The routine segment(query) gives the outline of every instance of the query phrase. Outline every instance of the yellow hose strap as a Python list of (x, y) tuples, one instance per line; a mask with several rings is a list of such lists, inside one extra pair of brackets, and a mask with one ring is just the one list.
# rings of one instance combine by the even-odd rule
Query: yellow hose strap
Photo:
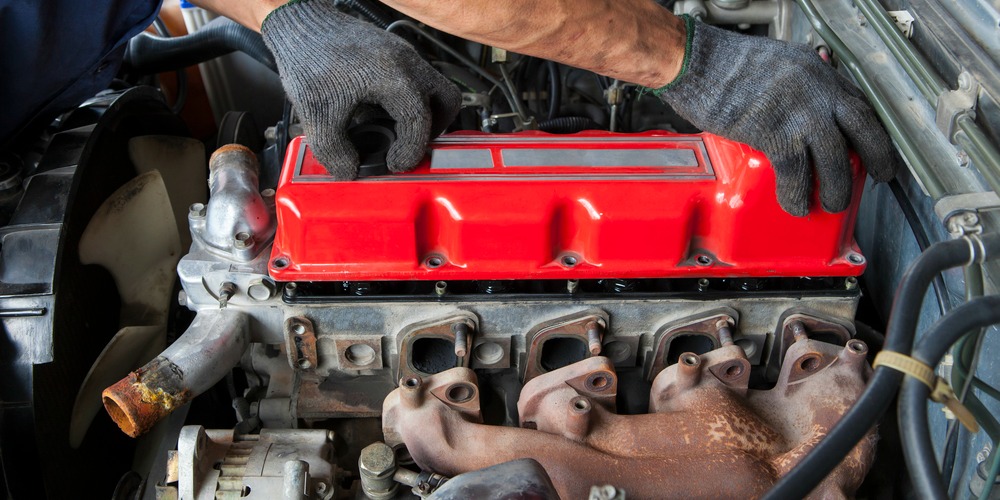
[(881, 351), (876, 357), (872, 367), (885, 366), (917, 379), (931, 389), (930, 399), (946, 406), (969, 431), (974, 433), (979, 431), (979, 426), (971, 412), (962, 404), (948, 383), (936, 375), (933, 368), (909, 356), (894, 351)]

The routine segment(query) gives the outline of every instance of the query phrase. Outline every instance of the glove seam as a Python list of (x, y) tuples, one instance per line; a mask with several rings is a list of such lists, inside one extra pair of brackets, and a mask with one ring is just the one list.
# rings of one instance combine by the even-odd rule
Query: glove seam
[(672, 88), (676, 86), (681, 79), (687, 72), (691, 57), (695, 28), (695, 19), (687, 14), (683, 14), (679, 17), (685, 22), (686, 36), (684, 54), (681, 68), (678, 74), (672, 81), (661, 87), (655, 89), (647, 87), (642, 87), (642, 93), (648, 93), (658, 97)]

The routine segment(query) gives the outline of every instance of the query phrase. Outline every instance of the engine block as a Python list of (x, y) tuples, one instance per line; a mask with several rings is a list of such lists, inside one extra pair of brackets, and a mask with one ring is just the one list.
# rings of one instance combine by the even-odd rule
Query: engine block
[[(710, 455), (768, 472), (753, 491), (759, 491), (790, 465), (813, 437), (791, 432), (786, 413), (768, 411), (771, 405), (814, 408), (804, 419), (827, 429), (861, 388), (867, 375), (863, 344), (854, 339), (853, 321), (860, 295), (857, 278), (866, 264), (851, 238), (853, 211), (834, 215), (817, 210), (804, 219), (787, 216), (774, 201), (773, 175), (762, 154), (710, 135), (584, 133), (564, 139), (533, 132), (503, 138), (463, 133), (435, 141), (430, 159), (413, 173), (333, 183), (312, 159), (303, 138), (293, 140), (277, 190), (259, 190), (255, 155), (244, 147), (226, 146), (211, 157), (210, 203), (192, 205), (188, 217), (194, 243), (177, 267), (183, 290), (180, 302), (198, 315), (187, 332), (156, 360), (105, 391), (105, 405), (122, 428), (137, 436), (179, 404), (207, 389), (238, 363), (248, 379), (237, 406), (264, 430), (320, 426), (332, 419), (382, 418), (386, 442), (406, 448), (437, 484), (447, 475), (497, 464), (482, 450), (444, 449), (432, 438), (463, 430), (487, 439), (548, 440), (571, 461), (577, 450), (599, 463), (618, 460), (658, 463), (675, 452), (665, 449), (652, 458), (605, 448), (622, 444), (606, 436), (640, 421), (635, 437), (682, 419), (705, 420), (704, 404), (727, 423), (743, 407), (769, 445), (751, 450), (702, 443)], [(562, 495), (582, 494), (565, 464), (538, 453), (509, 447), (511, 457), (539, 461)], [(871, 461), (868, 450), (829, 487), (850, 494)], [(581, 370), (606, 374), (600, 390), (581, 391), (565, 374)], [(850, 378), (835, 403), (808, 386), (824, 387), (828, 377)], [(578, 403), (594, 416), (570, 421), (546, 408), (571, 408)], [(641, 497), (646, 487), (623, 480), (618, 483)], [(377, 489), (393, 486), (378, 472)], [(735, 429), (733, 440), (758, 431)], [(468, 393), (448, 399), (453, 385)], [(429, 483), (409, 477), (415, 488)]]

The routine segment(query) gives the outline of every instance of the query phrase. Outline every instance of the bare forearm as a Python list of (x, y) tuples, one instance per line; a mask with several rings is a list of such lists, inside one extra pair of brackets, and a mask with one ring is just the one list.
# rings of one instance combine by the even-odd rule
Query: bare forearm
[(520, 53), (549, 59), (627, 81), (658, 88), (673, 80), (681, 69), (686, 39), (684, 23), (651, 0), (381, 0), (386, 4), (429, 25), (457, 36)]
[[(673, 80), (681, 70), (686, 38), (684, 23), (651, 0), (382, 0), (388, 5), (429, 25), (457, 36), (520, 53), (545, 58), (623, 80), (652, 87), (659, 87)], [(195, 4), (231, 18), (252, 29), (259, 30), (261, 23), (269, 12), (288, 0), (192, 0)]]

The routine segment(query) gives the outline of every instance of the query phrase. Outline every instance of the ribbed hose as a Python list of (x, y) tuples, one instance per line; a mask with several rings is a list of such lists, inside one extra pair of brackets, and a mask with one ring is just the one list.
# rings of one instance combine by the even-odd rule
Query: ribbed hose
[[(946, 488), (942, 482), (930, 436), (927, 412), (927, 399), (930, 389), (920, 381), (912, 377), (908, 377), (903, 381), (898, 410), (904, 455), (911, 479), (918, 498), (937, 499), (947, 498)], [(938, 321), (919, 342), (913, 352), (912, 357), (932, 367), (936, 366), (952, 345), (967, 335), (969, 331), (1000, 323), (1000, 296), (990, 296), (973, 300), (958, 307)]]
[(277, 69), (273, 56), (266, 46), (260, 34), (238, 24), (230, 19), (221, 17), (213, 20), (194, 33), (179, 37), (166, 38), (143, 32), (129, 41), (125, 62), (133, 71), (149, 74), (175, 70), (198, 64), (235, 51), (241, 51), (277, 73)]
[[(763, 497), (772, 500), (805, 497), (841, 462), (860, 440), (878, 421), (888, 408), (896, 394), (903, 376), (900, 372), (886, 367), (878, 367), (863, 394), (819, 444), (809, 453)], [(903, 276), (894, 300), (887, 331), (885, 349), (903, 353), (911, 352), (916, 327), (923, 298), (933, 279), (944, 270), (968, 264), (976, 260), (987, 260), (1000, 256), (1000, 233), (982, 236), (980, 242), (968, 237), (934, 244), (918, 257)]]
[(543, 121), (539, 123), (539, 129), (545, 132), (560, 134), (568, 134), (580, 132), (586, 130), (602, 130), (600, 126), (589, 118), (575, 117), (562, 117)]

